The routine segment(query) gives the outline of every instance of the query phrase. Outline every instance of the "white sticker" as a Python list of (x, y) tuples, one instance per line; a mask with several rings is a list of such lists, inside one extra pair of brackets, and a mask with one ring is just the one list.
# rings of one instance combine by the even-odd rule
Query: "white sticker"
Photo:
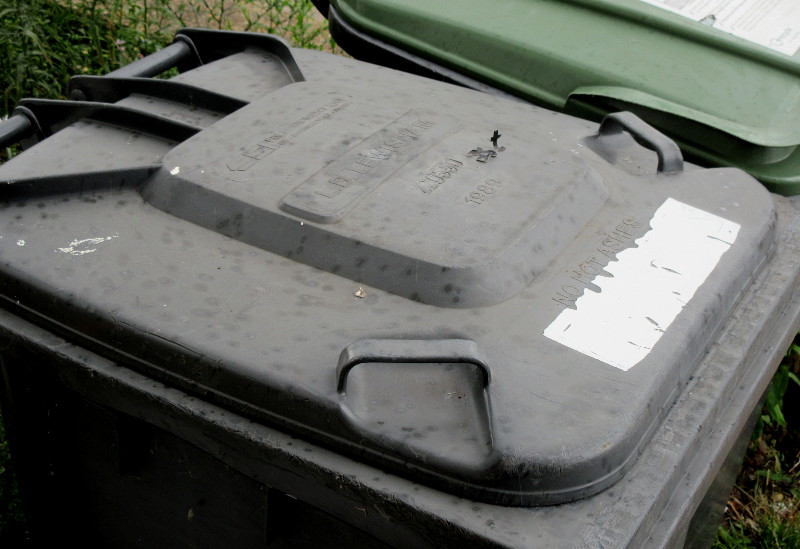
[(626, 371), (644, 359), (713, 270), (737, 237), (740, 225), (670, 198), (658, 208), (650, 222), (651, 229), (636, 241), (637, 246), (622, 251), (604, 269), (607, 274), (598, 274), (592, 282), (601, 292), (586, 290), (575, 302), (575, 309), (565, 309), (545, 330), (543, 335), (570, 348)]
[(667, 10), (776, 51), (792, 56), (800, 49), (800, 2), (796, 0), (641, 0), (647, 3)]

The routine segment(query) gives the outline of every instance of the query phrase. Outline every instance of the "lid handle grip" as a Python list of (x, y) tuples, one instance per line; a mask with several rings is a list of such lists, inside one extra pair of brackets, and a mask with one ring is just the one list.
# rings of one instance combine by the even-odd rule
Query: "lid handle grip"
[(337, 391), (344, 394), (348, 374), (357, 364), (368, 363), (470, 363), (476, 365), (482, 372), (485, 387), (490, 384), (490, 369), (480, 356), (475, 342), (470, 340), (452, 339), (430, 340), (363, 339), (352, 343), (341, 352), (337, 369)]
[(26, 112), (18, 111), (13, 114), (6, 120), (0, 123), (0, 150), (19, 143), (22, 140), (35, 133), (36, 127), (29, 117)]
[(170, 45), (147, 56), (109, 73), (108, 76), (120, 78), (143, 77), (153, 77), (189, 59), (193, 59), (196, 64), (202, 64), (191, 40), (181, 35), (177, 35), (174, 42)]
[(631, 112), (624, 111), (606, 115), (600, 125), (597, 138), (602, 139), (607, 136), (619, 134), (623, 131), (628, 132), (639, 144), (656, 152), (658, 159), (658, 172), (663, 173), (683, 172), (683, 159), (681, 151), (674, 141), (645, 122)]

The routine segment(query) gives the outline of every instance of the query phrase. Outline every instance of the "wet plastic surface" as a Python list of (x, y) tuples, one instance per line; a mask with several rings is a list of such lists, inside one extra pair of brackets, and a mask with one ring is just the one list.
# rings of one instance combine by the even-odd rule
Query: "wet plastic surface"
[(786, 280), (798, 263), (800, 203), (778, 200), (778, 239), (773, 257), (747, 291), (639, 459), (619, 484), (601, 493), (566, 505), (519, 508), (477, 502), (447, 494), (270, 428), (82, 349), (5, 311), (0, 311), (0, 339), (3, 343), (0, 401), (17, 463), (24, 464), (23, 495), (29, 494), (43, 526), (37, 539), (55, 542), (78, 537), (86, 542), (115, 547), (216, 547), (228, 534), (247, 547), (404, 547), (563, 548), (598, 545), (633, 548), (708, 547), (709, 541), (700, 530), (721, 516), (698, 510), (702, 497), (732, 452), (749, 438), (748, 420), (797, 328), (800, 306), (797, 280)]
[[(605, 490), (631, 469), (690, 380), (724, 322), (775, 249), (777, 212), (774, 198), (748, 175), (733, 169), (702, 170), (683, 162), (673, 142), (626, 114), (609, 120), (604, 127), (530, 106), (315, 52), (282, 48), (274, 39), (233, 35), (227, 55), (158, 85), (139, 80), (73, 82), (87, 98), (101, 92), (109, 103), (29, 101), (23, 104), (48, 137), (0, 168), (4, 201), (0, 213), (0, 258), (4, 307), (86, 349), (206, 401), (372, 465), (458, 495), (499, 505), (550, 505), (580, 499)], [(228, 44), (209, 31), (186, 31), (202, 58), (203, 44)], [(584, 348), (568, 331), (590, 330), (594, 348)], [(790, 286), (797, 277), (796, 269), (784, 273)]]

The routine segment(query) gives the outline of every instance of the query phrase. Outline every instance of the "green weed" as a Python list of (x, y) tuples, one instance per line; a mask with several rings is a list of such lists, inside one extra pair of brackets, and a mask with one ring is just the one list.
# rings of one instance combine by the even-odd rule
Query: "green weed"
[[(754, 438), (759, 438), (763, 433), (765, 426), (777, 426), (783, 428), (787, 428), (787, 423), (783, 411), (783, 400), (789, 385), (790, 381), (800, 388), (800, 380), (795, 373), (791, 371), (788, 363), (783, 363), (779, 367), (773, 379), (765, 397), (764, 411), (758, 419), (754, 432)], [(797, 352), (798, 345), (793, 345), (788, 353)]]
[(781, 454), (775, 445), (766, 445), (760, 438), (754, 453), (767, 458), (762, 466), (768, 468), (745, 474), (744, 478), (740, 475), (741, 485), (737, 486), (728, 502), (726, 521), (718, 532), (714, 549), (762, 548), (767, 549), (794, 549), (800, 547), (800, 513), (798, 507), (800, 492), (797, 463), (788, 471), (782, 472), (787, 457)]
[(800, 333), (779, 368), (767, 393), (763, 410), (732, 494), (728, 502), (725, 519), (717, 534), (714, 549), (800, 549), (800, 434), (792, 423), (800, 419), (797, 404), (800, 393), (800, 382), (797, 375), (800, 370)]
[[(24, 97), (62, 98), (69, 78), (76, 74), (105, 74), (168, 45), (181, 27), (195, 27), (268, 33), (282, 36), (295, 46), (333, 51), (335, 47), (327, 31), (327, 22), (317, 14), (310, 0), (146, 0), (134, 2), (130, 0), (0, 0), (0, 88), (3, 94), (0, 106), (0, 118), (11, 112), (15, 104)], [(14, 155), (17, 148), (0, 150), (0, 163)]]
[(310, 0), (147, 0), (136, 2), (128, 0), (0, 0), (0, 86), (3, 92), (0, 116), (9, 112), (21, 97), (62, 98), (68, 79), (75, 74), (105, 74), (167, 45), (180, 27), (196, 27), (243, 30), (276, 34), (285, 38), (295, 46), (328, 49), (332, 48), (325, 21), (318, 17)]

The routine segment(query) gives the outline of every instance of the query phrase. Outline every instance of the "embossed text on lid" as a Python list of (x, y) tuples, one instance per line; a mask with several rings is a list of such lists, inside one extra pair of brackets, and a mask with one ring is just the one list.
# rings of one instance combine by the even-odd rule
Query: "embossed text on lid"
[(364, 196), (382, 183), (395, 171), (423, 151), (440, 142), (444, 137), (458, 129), (462, 124), (454, 117), (416, 109), (406, 113), (315, 174), (283, 198), (280, 206), (283, 210), (316, 222), (327, 223), (336, 222)]

